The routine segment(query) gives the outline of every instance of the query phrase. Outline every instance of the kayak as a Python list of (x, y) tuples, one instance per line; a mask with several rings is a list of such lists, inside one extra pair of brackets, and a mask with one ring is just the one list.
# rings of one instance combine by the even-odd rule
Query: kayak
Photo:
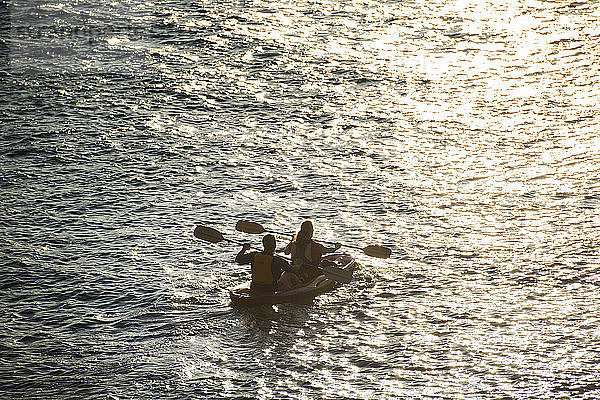
[[(230, 298), (234, 306), (249, 306), (268, 305), (284, 303), (303, 303), (311, 300), (318, 295), (330, 291), (335, 288), (338, 283), (321, 275), (319, 275), (306, 283), (283, 292), (277, 292), (273, 293), (257, 291), (250, 289), (250, 282), (244, 283), (235, 287), (230, 290)], [(347, 254), (330, 254), (322, 258), (336, 267), (352, 272), (354, 271), (357, 265), (353, 257)]]

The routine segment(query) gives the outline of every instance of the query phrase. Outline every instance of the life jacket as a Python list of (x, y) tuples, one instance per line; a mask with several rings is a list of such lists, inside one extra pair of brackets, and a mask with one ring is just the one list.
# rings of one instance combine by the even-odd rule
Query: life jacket
[(252, 282), (254, 285), (267, 286), (273, 286), (273, 279), (272, 268), (273, 256), (260, 253), (256, 253), (251, 267), (252, 271)]
[(304, 246), (304, 248), (300, 248), (296, 242), (295, 252), (294, 256), (302, 261), (303, 263), (315, 265), (319, 265), (321, 258), (322, 254), (318, 251), (316, 246), (311, 242)]

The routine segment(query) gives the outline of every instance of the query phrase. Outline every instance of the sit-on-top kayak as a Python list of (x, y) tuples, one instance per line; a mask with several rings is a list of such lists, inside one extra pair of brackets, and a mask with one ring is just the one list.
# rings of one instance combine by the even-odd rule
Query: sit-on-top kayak
[[(245, 283), (230, 289), (230, 298), (234, 306), (255, 306), (259, 305), (300, 302), (304, 302), (312, 300), (315, 296), (331, 290), (336, 286), (336, 282), (327, 278), (323, 275), (319, 275), (308, 282), (287, 291), (274, 293), (257, 291), (250, 289), (250, 283)], [(353, 272), (356, 267), (356, 263), (353, 257), (347, 254), (332, 254), (323, 257), (322, 259), (334, 264), (338, 268)]]

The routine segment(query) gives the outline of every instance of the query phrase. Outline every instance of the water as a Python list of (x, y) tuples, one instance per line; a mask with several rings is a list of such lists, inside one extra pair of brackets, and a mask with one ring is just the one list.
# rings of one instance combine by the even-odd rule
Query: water
[[(600, 4), (596, 1), (465, 1), (157, 2), (56, 2), (2, 2), (1, 104), (0, 307), (0, 398), (105, 398), (110, 399), (169, 398), (381, 398), (550, 398), (591, 399), (600, 397), (599, 259), (600, 149), (598, 110), (600, 95)], [(235, 222), (244, 217), (273, 229), (292, 233), (304, 218), (314, 219), (317, 237), (359, 245), (381, 243), (393, 249), (393, 259), (379, 261), (353, 250), (361, 266), (352, 282), (307, 304), (236, 310), (229, 305), (227, 288), (248, 279), (248, 269), (232, 263), (237, 246), (200, 243), (191, 235), (196, 223), (212, 226), (231, 238), (259, 243), (260, 238), (235, 232)]]

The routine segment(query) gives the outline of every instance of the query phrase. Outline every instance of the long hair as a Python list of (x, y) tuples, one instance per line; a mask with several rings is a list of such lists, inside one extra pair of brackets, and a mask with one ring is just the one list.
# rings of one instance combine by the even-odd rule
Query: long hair
[(301, 224), (301, 228), (299, 232), (295, 235), (294, 239), (296, 243), (296, 255), (300, 255), (304, 257), (306, 247), (311, 244), (313, 232), (313, 225), (310, 220), (306, 220)]

